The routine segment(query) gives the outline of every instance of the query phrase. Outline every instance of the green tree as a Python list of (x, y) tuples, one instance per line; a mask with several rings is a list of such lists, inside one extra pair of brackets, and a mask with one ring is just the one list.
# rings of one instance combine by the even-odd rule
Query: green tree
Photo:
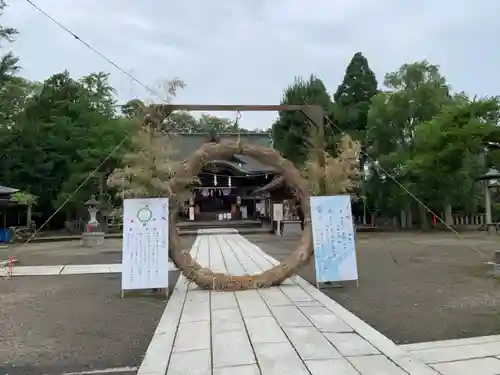
[[(394, 177), (413, 194), (419, 195), (408, 173), (408, 162), (415, 154), (415, 133), (418, 126), (433, 119), (451, 100), (450, 91), (445, 79), (440, 73), (438, 67), (425, 61), (412, 64), (404, 64), (398, 71), (385, 75), (384, 85), (389, 89), (374, 96), (368, 115), (366, 135), (366, 142), (369, 146), (368, 151), (372, 158), (377, 161), (378, 165), (370, 164), (370, 171), (366, 184), (367, 193), (373, 205), (378, 209), (394, 213), (400, 210), (405, 210), (405, 215), (409, 216), (415, 202), (409, 195), (382, 172), (380, 167)], [(427, 226), (427, 212), (419, 205), (420, 220), (423, 226)]]
[(357, 52), (353, 57), (347, 67), (345, 75), (342, 82), (338, 87), (334, 95), (334, 120), (339, 127), (357, 140), (363, 142), (365, 139), (365, 134), (367, 126), (367, 118), (373, 96), (377, 94), (378, 90), (376, 76), (370, 68), (367, 60), (361, 52)]
[[(87, 76), (79, 80), (72, 79), (67, 71), (48, 78), (39, 90), (27, 100), (22, 112), (17, 118), (9, 133), (18, 141), (6, 145), (6, 156), (0, 163), (0, 169), (7, 184), (21, 189), (37, 196), (40, 210), (47, 214), (68, 199), (67, 209), (88, 199), (89, 195), (98, 191), (99, 184), (121, 159), (120, 155), (127, 147), (126, 137), (133, 125), (132, 121), (117, 117), (114, 113), (113, 91), (107, 82), (107, 76), (100, 73)], [(93, 180), (76, 191), (94, 169), (102, 165)], [(123, 147), (115, 149), (121, 142)]]
[(476, 178), (485, 173), (486, 169), (482, 160), (482, 156), (485, 140), (497, 132), (496, 121), (500, 108), (498, 98), (485, 98), (465, 102), (461, 100), (453, 101), (442, 109), (442, 111), (431, 120), (420, 125), (415, 131), (415, 149), (411, 159), (407, 161), (408, 173), (420, 198), (433, 207), (446, 212), (446, 219), (450, 223), (452, 205), (470, 210), (480, 201), (478, 194)]
[[(308, 142), (311, 130), (309, 122), (301, 113), (294, 111), (284, 111), (279, 113), (279, 118), (272, 124), (272, 136), (274, 147), (283, 154), (284, 157), (290, 160), (301, 167), (309, 157), (309, 147)], [(287, 87), (284, 92), (281, 104), (297, 105), (310, 104), (320, 105), (328, 112), (331, 107), (331, 99), (321, 79), (311, 75), (308, 80), (298, 77), (293, 84)]]

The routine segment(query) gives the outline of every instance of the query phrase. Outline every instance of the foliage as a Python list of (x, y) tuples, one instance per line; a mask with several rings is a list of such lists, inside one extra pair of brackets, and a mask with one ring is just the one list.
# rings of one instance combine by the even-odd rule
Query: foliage
[(173, 164), (170, 158), (174, 152), (172, 145), (172, 139), (173, 135), (165, 135), (161, 132), (150, 128), (138, 130), (133, 138), (132, 145), (133, 147), (131, 152), (124, 155), (122, 161), (123, 167), (114, 170), (108, 179), (108, 185), (118, 190), (118, 195), (123, 198), (138, 197), (171, 197), (171, 193), (168, 187), (168, 182), (172, 176), (172, 172)]
[[(362, 187), (369, 207), (389, 215), (417, 212), (424, 227), (427, 215), (415, 197), (439, 213), (450, 207), (470, 212), (479, 209), (482, 201), (476, 178), (491, 166), (500, 167), (500, 149), (492, 149), (485, 155), (485, 143), (500, 141), (500, 103), (497, 97), (473, 98), (464, 93), (454, 93), (437, 66), (426, 61), (404, 64), (396, 71), (385, 75), (382, 92), (378, 90), (376, 78), (363, 54), (358, 52), (352, 58), (332, 99), (321, 79), (313, 75), (306, 79), (298, 78), (284, 90), (281, 104), (317, 104), (323, 107), (327, 116), (351, 137), (337, 138), (330, 127), (318, 128), (298, 112), (283, 111), (271, 127), (274, 147), (303, 170), (310, 182), (313, 194), (355, 193), (358, 186), (360, 172), (367, 171)], [(169, 196), (168, 183), (171, 175), (176, 133), (245, 133), (236, 120), (205, 114), (196, 116), (184, 111), (176, 111), (168, 115), (152, 112), (151, 100), (134, 99), (123, 105), (118, 114), (115, 93), (108, 80), (108, 74), (100, 72), (77, 78), (65, 71), (54, 74), (41, 82), (31, 82), (21, 76), (21, 61), (10, 52), (0, 53), (0, 184), (21, 189), (14, 197), (20, 202), (33, 203), (45, 218), (64, 203), (63, 211), (70, 212), (93, 194), (107, 195), (107, 180), (112, 193), (128, 196)], [(186, 84), (177, 78), (162, 83), (159, 88), (168, 104)], [(0, 46), (13, 41), (17, 33), (15, 29), (0, 25)], [(0, 17), (6, 6), (5, 0), (0, 0)]]
[(37, 204), (38, 199), (37, 197), (29, 193), (28, 193), (20, 191), (15, 193), (12, 196), (12, 201), (13, 201), (19, 204), (28, 206)]
[(370, 68), (367, 60), (361, 52), (357, 52), (352, 59), (347, 67), (345, 75), (342, 82), (333, 96), (334, 102), (334, 120), (341, 129), (351, 135), (356, 140), (364, 141), (367, 124), (367, 119), (372, 99), (378, 92), (377, 85), (377, 81), (374, 73)]
[[(115, 169), (107, 179), (108, 186), (115, 188), (121, 198), (140, 197), (167, 197), (181, 201), (183, 197), (174, 196), (169, 187), (169, 182), (173, 175), (173, 169), (176, 164), (172, 159), (176, 151), (174, 145), (176, 136), (174, 132), (166, 132), (163, 128), (163, 117), (150, 111), (150, 107), (141, 106), (136, 102), (128, 108), (135, 108), (132, 113), (137, 114), (136, 108), (141, 108), (141, 112), (145, 113), (146, 118), (153, 118), (153, 122), (148, 125), (144, 124), (138, 128), (132, 138), (131, 150), (123, 156), (120, 167)], [(177, 89), (184, 87), (184, 82), (174, 78), (166, 87), (166, 102), (169, 103), (175, 97)]]
[[(5, 183), (29, 192), (39, 197), (39, 206), (47, 212), (68, 200), (67, 209), (86, 200), (97, 188), (98, 181), (113, 169), (120, 159), (119, 153), (127, 149), (126, 138), (132, 127), (132, 122), (123, 118), (118, 118), (114, 113), (113, 90), (107, 81), (107, 75), (102, 73), (92, 74), (77, 80), (70, 77), (68, 71), (54, 75), (45, 81), (38, 90), (26, 98), (23, 109), (16, 117), (16, 121), (10, 128), (2, 148), (6, 154), (0, 163), (0, 169)], [(98, 169), (91, 181), (78, 189), (95, 169)], [(120, 149), (114, 150), (121, 143)]]
[[(322, 149), (324, 161), (323, 165), (314, 157), (309, 158), (304, 167), (303, 172), (304, 175), (310, 183), (312, 195), (330, 195), (351, 193), (358, 187), (359, 173), (359, 164), (360, 146), (359, 142), (353, 141), (350, 136), (346, 135), (341, 138), (337, 148), (338, 154), (335, 158)], [(324, 188), (321, 187), (323, 181)]]
[[(299, 111), (284, 111), (279, 113), (279, 117), (274, 123), (272, 127), (272, 135), (274, 147), (281, 152), (283, 156), (300, 166), (304, 164), (308, 157), (309, 152), (307, 141), (310, 133), (309, 122)], [(281, 104), (297, 105), (310, 104), (315, 104), (320, 105), (328, 112), (331, 107), (331, 99), (322, 81), (312, 74), (307, 81), (297, 76), (294, 83), (286, 88), (284, 92)]]
[(370, 201), (380, 210), (396, 213), (400, 209), (412, 210), (412, 206), (419, 209), (420, 222), (425, 227), (427, 214), (420, 204), (416, 205), (415, 196), (437, 212), (442, 212), (451, 204), (472, 211), (477, 202), (477, 190), (476, 177), (486, 170), (482, 157), (485, 140), (498, 138), (497, 124), (499, 105), (497, 98), (470, 99), (463, 93), (452, 95), (450, 88), (436, 66), (424, 61), (412, 64), (405, 64), (396, 72), (386, 75), (385, 84), (390, 90), (376, 95), (373, 99), (368, 118), (367, 138), (370, 146), (368, 150), (371, 158), (378, 163), (370, 163), (370, 172), (367, 186)]
[[(233, 120), (204, 113), (197, 118), (187, 111), (175, 111), (166, 118), (161, 121), (160, 127), (163, 131), (181, 133), (230, 133), (235, 134), (239, 133), (260, 132), (264, 133), (269, 131), (260, 129), (252, 130), (241, 128), (237, 122)], [(139, 118), (146, 113), (146, 105), (141, 101), (134, 98), (121, 107), (122, 114), (129, 118)]]

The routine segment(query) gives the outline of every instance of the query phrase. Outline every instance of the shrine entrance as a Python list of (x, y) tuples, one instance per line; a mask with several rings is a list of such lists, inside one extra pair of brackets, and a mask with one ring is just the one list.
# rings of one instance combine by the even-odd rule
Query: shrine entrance
[(191, 215), (187, 215), (190, 220), (201, 221), (238, 220), (257, 219), (256, 212), (256, 198), (250, 194), (256, 189), (264, 185), (274, 177), (274, 173), (270, 172), (269, 174), (260, 172), (252, 174), (244, 173), (236, 168), (231, 167), (237, 162), (231, 161), (221, 161), (209, 164), (198, 177), (199, 182), (198, 186), (193, 187), (190, 201), (186, 210), (191, 210)]

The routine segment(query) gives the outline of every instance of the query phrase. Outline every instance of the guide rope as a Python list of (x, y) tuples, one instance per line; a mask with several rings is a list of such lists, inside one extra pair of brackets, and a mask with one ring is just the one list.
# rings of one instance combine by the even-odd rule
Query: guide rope
[[(83, 44), (87, 48), (110, 64), (124, 74), (133, 81), (161, 100), (165, 101), (163, 97), (154, 90), (127, 71), (115, 62), (74, 33), (61, 23), (38, 6), (32, 0), (24, 0), (40, 13), (67, 33), (71, 35), (74, 39)], [(130, 135), (126, 135), (110, 153), (106, 157), (87, 177), (69, 196), (56, 210), (28, 239), (13, 252), (9, 258), (13, 264), (16, 255), (31, 241), (74, 196), (97, 172), (122, 145), (128, 139)], [(6, 275), (8, 277), (13, 273), (7, 269)], [(3, 265), (2, 268), (6, 269)]]
[[(369, 159), (379, 169), (388, 177), (400, 187), (406, 193), (421, 206), (428, 212), (431, 214), (441, 223), (461, 240), (465, 240), (465, 237), (463, 236), (455, 229), (450, 225), (441, 217), (425, 204), (424, 202), (411, 192), (400, 182), (390, 173), (378, 163), (368, 154), (365, 151), (361, 150), (361, 153)], [(336, 124), (327, 117), (325, 116), (326, 121), (343, 135), (347, 135), (348, 134), (344, 131)], [(481, 256), (488, 261), (492, 260), (478, 248), (474, 247), (472, 248)]]
[[(152, 94), (164, 101), (164, 98), (151, 88), (145, 84), (101, 52), (82, 39), (53, 17), (30, 0), (24, 0), (40, 13), (94, 53), (106, 61), (133, 81), (138, 84)], [(98, 167), (93, 170), (89, 175), (75, 190), (41, 226), (31, 235), (29, 239), (20, 246), (16, 250), (9, 258), (9, 264), (10, 272), (7, 268), (7, 277), (12, 274), (11, 268), (14, 261), (14, 255), (19, 253), (38, 233), (65, 205), (96, 173), (102, 166), (113, 154), (116, 150), (120, 148), (129, 136), (126, 136), (109, 154)], [(444, 220), (412, 193), (390, 173), (378, 164), (377, 167), (383, 172), (412, 198), (428, 212), (435, 216), (442, 224), (459, 238), (465, 240), (463, 236)], [(348, 134), (327, 117), (325, 117), (326, 121), (335, 128), (343, 135)], [(490, 259), (479, 248), (473, 248), (476, 252), (489, 261)], [(367, 157), (372, 162), (376, 164), (374, 159), (361, 149), (361, 153)], [(6, 268), (2, 264), (1, 268)]]

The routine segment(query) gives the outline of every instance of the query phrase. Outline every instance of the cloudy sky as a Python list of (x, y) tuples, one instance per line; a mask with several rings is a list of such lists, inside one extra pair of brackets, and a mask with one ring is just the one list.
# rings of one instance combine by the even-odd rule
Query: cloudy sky
[[(455, 90), (463, 90), (471, 94), (492, 95), (500, 94), (500, 76), (498, 72), (500, 27), (500, 1), (492, 0), (209, 0), (33, 0), (34, 3), (145, 84), (154, 88), (169, 77), (180, 76), (188, 85), (179, 96), (176, 102), (214, 104), (278, 104), (284, 87), (298, 75), (317, 74), (333, 94), (342, 78), (347, 64), (354, 53), (362, 51), (381, 82), (385, 73), (396, 69), (403, 63), (425, 59), (439, 65)], [(111, 72), (111, 79), (121, 102), (133, 97), (152, 97), (146, 91), (39, 13), (24, 0), (7, 0), (10, 5), (0, 23), (19, 29), (20, 34), (15, 43), (10, 46), (21, 59), (25, 76), (38, 81), (66, 68), (77, 77), (97, 70)], [(269, 127), (276, 113), (244, 113), (241, 122), (246, 128)], [(235, 113), (223, 113), (233, 119)]]

